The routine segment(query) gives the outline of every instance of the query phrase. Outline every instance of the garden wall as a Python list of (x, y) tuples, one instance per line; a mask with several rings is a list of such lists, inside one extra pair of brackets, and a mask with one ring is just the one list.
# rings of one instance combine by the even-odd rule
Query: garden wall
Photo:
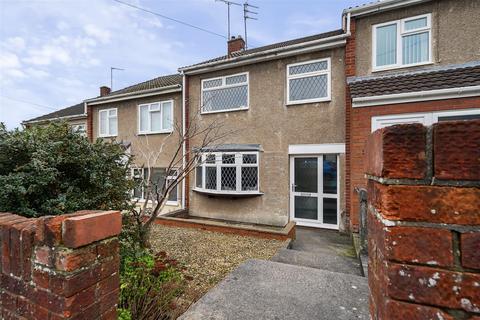
[(121, 229), (121, 214), (117, 211), (82, 211), (71, 214), (28, 219), (20, 216), (8, 213), (0, 213), (0, 319), (113, 319), (117, 318), (116, 308), (119, 294), (119, 243), (117, 237)]
[(372, 133), (367, 141), (365, 168), (368, 179), (368, 198), (369, 212), (368, 216), (370, 309), (372, 319), (445, 319), (480, 319), (480, 120), (473, 121), (441, 122), (427, 128), (417, 124), (388, 127)]

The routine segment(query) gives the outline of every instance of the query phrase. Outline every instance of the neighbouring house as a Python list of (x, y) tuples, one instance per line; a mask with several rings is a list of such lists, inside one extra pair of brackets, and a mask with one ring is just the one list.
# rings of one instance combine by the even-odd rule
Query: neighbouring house
[[(172, 180), (175, 176), (175, 172), (165, 172), (179, 145), (179, 131), (174, 129), (182, 127), (182, 77), (178, 73), (159, 77), (118, 90), (111, 92), (109, 87), (100, 87), (100, 96), (85, 101), (88, 111), (87, 130), (89, 138), (93, 141), (99, 138), (120, 143), (125, 147), (127, 153), (133, 155), (134, 163), (132, 170), (132, 175), (138, 177), (146, 177), (150, 171), (152, 181)], [(162, 213), (182, 209), (182, 188), (179, 186), (171, 192)], [(145, 190), (138, 188), (133, 191), (133, 197), (141, 203), (145, 200)]]
[(28, 120), (23, 121), (22, 124), (23, 126), (28, 127), (36, 125), (44, 125), (54, 121), (66, 121), (71, 127), (73, 131), (78, 133), (86, 137), (86, 129), (87, 115), (85, 105), (83, 102), (78, 104), (65, 108)]
[(439, 121), (454, 120), (480, 119), (480, 39), (478, 35), (480, 28), (480, 2), (476, 0), (386, 0), (348, 9), (343, 12), (344, 19), (350, 18), (351, 35), (347, 40), (345, 66), (348, 85), (346, 103), (346, 200), (351, 219), (351, 229), (356, 232), (359, 221), (359, 204), (356, 189), (365, 188), (367, 180), (364, 176), (364, 148), (367, 137), (372, 131), (390, 125), (406, 123), (421, 123), (427, 126)]
[[(293, 219), (300, 225), (344, 230), (346, 223), (344, 198), (345, 126), (345, 91), (344, 48), (347, 36), (343, 29), (329, 32), (247, 50), (241, 37), (234, 37), (228, 41), (227, 55), (179, 69), (185, 77), (185, 104), (187, 120), (193, 115), (198, 116), (199, 122), (206, 124), (216, 120), (227, 131), (233, 131), (220, 144), (201, 151), (203, 160), (188, 180), (187, 206), (191, 216), (276, 226), (284, 226)], [(195, 149), (200, 141), (189, 141), (188, 148)]]

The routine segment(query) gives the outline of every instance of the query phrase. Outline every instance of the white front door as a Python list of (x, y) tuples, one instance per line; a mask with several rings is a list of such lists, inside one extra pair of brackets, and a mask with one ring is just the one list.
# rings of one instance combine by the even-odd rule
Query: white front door
[(290, 157), (290, 179), (291, 183), (290, 190), (290, 211), (291, 219), (297, 222), (298, 225), (317, 227), (332, 229), (338, 229), (339, 225), (339, 195), (338, 154), (326, 154), (324, 155), (316, 155), (294, 156)]

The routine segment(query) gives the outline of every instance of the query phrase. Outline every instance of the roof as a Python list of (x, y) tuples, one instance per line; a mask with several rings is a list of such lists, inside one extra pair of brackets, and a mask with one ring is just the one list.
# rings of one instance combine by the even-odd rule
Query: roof
[(431, 0), (380, 0), (378, 1), (374, 1), (360, 5), (348, 8), (343, 11), (343, 15), (350, 13), (352, 17), (378, 13), (404, 7), (419, 4), (424, 2), (433, 1)]
[(65, 108), (46, 114), (35, 118), (24, 121), (24, 123), (43, 121), (51, 120), (60, 118), (80, 116), (87, 116), (85, 115), (84, 102)]
[(235, 58), (244, 57), (246, 58), (252, 55), (259, 54), (272, 50), (286, 48), (290, 46), (309, 42), (322, 39), (326, 39), (330, 37), (340, 35), (345, 32), (341, 29), (336, 30), (300, 38), (290, 40), (276, 43), (268, 45), (245, 50), (233, 52), (230, 57), (226, 55), (221, 56), (198, 63), (180, 68), (180, 70), (184, 69), (188, 69), (203, 66), (215, 62), (228, 62)]
[(107, 95), (100, 97), (103, 98), (108, 98), (120, 95), (124, 95), (132, 93), (136, 93), (148, 90), (150, 90), (177, 85), (182, 85), (182, 75), (177, 73), (178, 74), (174, 74), (162, 76), (149, 80), (136, 84), (132, 85), (122, 89), (114, 91)]
[(480, 86), (480, 61), (462, 65), (452, 65), (433, 69), (429, 69), (413, 72), (373, 77), (355, 78), (349, 78), (348, 81), (352, 98), (375, 96), (424, 91), (453, 88), (476, 86)]

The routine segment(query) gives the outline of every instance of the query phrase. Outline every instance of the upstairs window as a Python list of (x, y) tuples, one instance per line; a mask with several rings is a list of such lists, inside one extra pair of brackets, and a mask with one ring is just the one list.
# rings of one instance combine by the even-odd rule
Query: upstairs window
[(99, 110), (99, 136), (102, 137), (110, 137), (117, 136), (117, 111), (116, 107), (111, 109)]
[(425, 64), (431, 62), (431, 14), (427, 14), (410, 18), (379, 24), (373, 26), (373, 71)]
[(287, 65), (287, 104), (294, 104), (318, 102), (330, 100), (330, 88), (331, 84), (330, 59), (326, 59), (316, 60)]
[(248, 194), (250, 193), (259, 194), (259, 170), (258, 166), (259, 156), (258, 152), (216, 152), (210, 153), (202, 154), (200, 164), (197, 166), (195, 175), (196, 179), (195, 186), (197, 191), (201, 191), (220, 194)]
[(201, 84), (202, 88), (202, 92), (201, 107), (202, 113), (212, 113), (248, 109), (249, 92), (248, 73), (242, 73), (233, 75), (202, 80)]
[(168, 100), (170, 101), (165, 101), (139, 105), (139, 117), (138, 115), (139, 123), (139, 134), (167, 133), (172, 132), (173, 128), (173, 100)]

